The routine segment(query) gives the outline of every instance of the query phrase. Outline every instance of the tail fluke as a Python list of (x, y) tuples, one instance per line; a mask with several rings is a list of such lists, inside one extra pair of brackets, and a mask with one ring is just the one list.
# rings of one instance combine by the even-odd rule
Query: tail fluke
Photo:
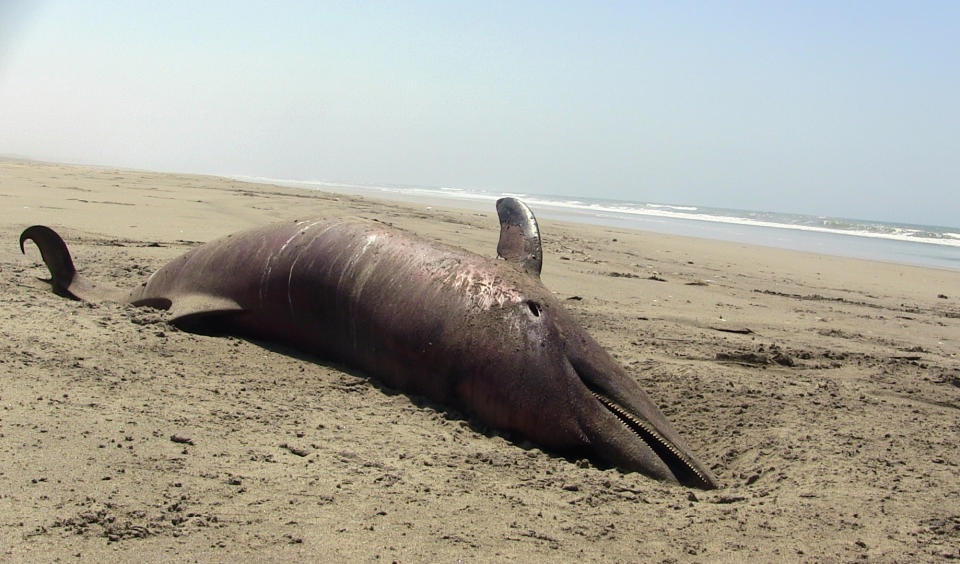
[(74, 299), (86, 301), (116, 301), (122, 299), (123, 294), (120, 290), (99, 286), (80, 276), (77, 272), (68, 249), (62, 238), (53, 230), (46, 226), (36, 225), (23, 230), (19, 240), (21, 252), (25, 254), (24, 243), (29, 240), (33, 241), (39, 249), (43, 260), (50, 272), (51, 277), (48, 281), (56, 294)]
[(81, 299), (70, 293), (68, 289), (77, 273), (67, 246), (61, 237), (54, 231), (48, 227), (39, 225), (34, 225), (23, 231), (19, 240), (21, 252), (25, 254), (24, 243), (29, 240), (33, 241), (39, 249), (42, 257), (51, 274), (50, 283), (55, 293), (76, 299)]

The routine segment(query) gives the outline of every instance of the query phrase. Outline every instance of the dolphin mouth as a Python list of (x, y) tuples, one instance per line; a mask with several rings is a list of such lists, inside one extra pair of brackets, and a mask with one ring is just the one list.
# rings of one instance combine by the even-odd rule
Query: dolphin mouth
[(632, 413), (605, 395), (590, 388), (592, 394), (604, 408), (611, 413), (630, 431), (643, 441), (664, 463), (680, 484), (705, 489), (712, 489), (717, 487), (715, 480), (700, 469), (698, 464), (659, 432), (653, 425)]

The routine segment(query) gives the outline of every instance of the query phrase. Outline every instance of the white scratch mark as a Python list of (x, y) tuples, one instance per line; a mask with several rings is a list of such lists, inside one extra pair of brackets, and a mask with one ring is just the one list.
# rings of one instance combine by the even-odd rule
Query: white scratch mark
[(287, 288), (287, 295), (288, 307), (292, 318), (295, 314), (294, 307), (292, 301), (292, 278), (294, 269), (296, 265), (303, 253), (301, 251), (297, 256), (292, 262), (288, 273)]
[[(276, 252), (270, 254), (267, 258), (264, 269), (261, 276), (261, 281), (259, 287), (259, 299), (261, 310), (263, 307), (264, 297), (264, 293), (272, 271), (274, 264), (280, 260), (285, 250), (296, 237), (306, 234), (308, 230), (325, 220), (320, 219), (309, 222), (305, 220), (296, 222), (297, 226), (303, 227), (294, 232), (281, 246)], [(288, 297), (289, 295), (289, 274), (288, 276)]]
[[(300, 247), (299, 251), (291, 263), (287, 279), (287, 294), (288, 308), (292, 318), (295, 314), (295, 309), (292, 300), (292, 280), (295, 267), (299, 261), (306, 253), (309, 248), (311, 243), (337, 225), (332, 224), (326, 226), (321, 232), (316, 234), (310, 242)], [(306, 233), (306, 231), (324, 220), (320, 220), (311, 223), (299, 233)]]
[(443, 282), (458, 290), (478, 309), (488, 310), (495, 305), (502, 306), (507, 303), (517, 303), (522, 301), (522, 296), (511, 288), (504, 288), (495, 275), (483, 269), (478, 269), (472, 265), (464, 265), (449, 274)]

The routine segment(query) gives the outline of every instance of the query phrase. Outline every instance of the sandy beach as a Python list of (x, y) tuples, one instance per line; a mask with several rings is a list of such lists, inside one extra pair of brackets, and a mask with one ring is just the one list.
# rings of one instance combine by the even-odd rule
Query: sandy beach
[(374, 219), (494, 257), (499, 230), (495, 210), (479, 212), (244, 183), (223, 178), (0, 160), (0, 278), (4, 299), (0, 305), (0, 559), (11, 561), (394, 561), (398, 562), (571, 561), (940, 561), (960, 554), (960, 273), (696, 239), (542, 220), (545, 284), (642, 386), (724, 486), (714, 491), (693, 490), (564, 458), (483, 428), (456, 411), (388, 389), (363, 375), (298, 352), (231, 337), (200, 336), (174, 329), (161, 311), (116, 304), (90, 304), (59, 298), (39, 279), (48, 275), (33, 244), (21, 255), (16, 238), (30, 224), (50, 225), (64, 236), (81, 273), (130, 288), (173, 258), (203, 242), (238, 230), (281, 220), (342, 216)]

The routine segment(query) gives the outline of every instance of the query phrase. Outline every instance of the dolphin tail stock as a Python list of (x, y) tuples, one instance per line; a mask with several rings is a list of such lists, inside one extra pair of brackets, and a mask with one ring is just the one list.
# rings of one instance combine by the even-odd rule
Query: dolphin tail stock
[(19, 241), (21, 252), (25, 254), (24, 243), (29, 240), (34, 242), (40, 251), (43, 260), (50, 272), (51, 278), (43, 281), (49, 282), (55, 294), (83, 301), (121, 301), (126, 293), (118, 289), (105, 286), (92, 282), (79, 274), (76, 269), (67, 246), (59, 234), (49, 227), (38, 225), (34, 225), (24, 230), (21, 235)]

